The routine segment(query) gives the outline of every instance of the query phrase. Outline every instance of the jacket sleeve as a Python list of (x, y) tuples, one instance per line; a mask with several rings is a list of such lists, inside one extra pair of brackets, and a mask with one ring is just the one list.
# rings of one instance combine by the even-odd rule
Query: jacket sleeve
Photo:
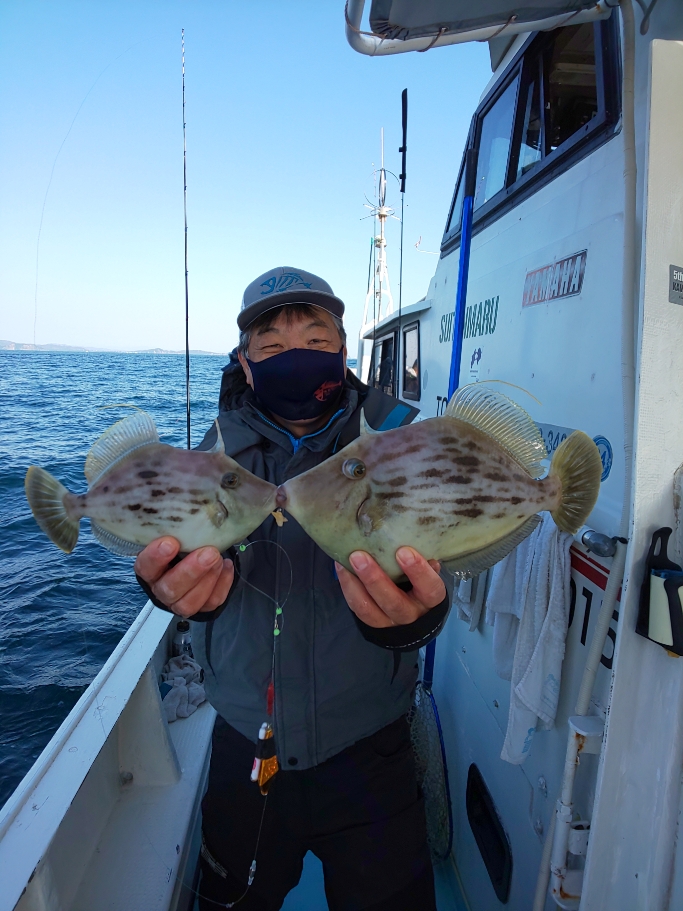
[[(439, 634), (445, 625), (452, 604), (453, 584), (453, 575), (442, 568), (440, 574), (446, 586), (446, 595), (443, 601), (428, 611), (412, 623), (403, 625), (380, 628), (371, 627), (354, 615), (356, 623), (365, 639), (382, 648), (402, 652), (413, 651), (425, 646)], [(398, 584), (405, 592), (412, 588), (410, 582)]]
[[(234, 548), (231, 548), (221, 556), (232, 559), (235, 570), (234, 579), (226, 600), (212, 611), (199, 612), (188, 618), (194, 622), (208, 622), (217, 619), (226, 607), (231, 596), (235, 590), (240, 578), (239, 565), (239, 557)], [(150, 601), (157, 607), (169, 613), (174, 613), (169, 606), (156, 597), (148, 583), (138, 575), (136, 573), (136, 580)], [(179, 561), (178, 557), (172, 562), (171, 566), (176, 565)]]

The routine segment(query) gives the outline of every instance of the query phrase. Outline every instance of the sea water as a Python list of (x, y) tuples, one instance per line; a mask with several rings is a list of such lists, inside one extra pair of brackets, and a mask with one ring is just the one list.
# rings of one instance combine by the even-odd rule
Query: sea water
[[(51, 471), (71, 492), (85, 492), (83, 466), (88, 450), (101, 433), (131, 410), (103, 407), (131, 403), (153, 415), (162, 441), (180, 447), (186, 444), (185, 360), (183, 355), (134, 355), (119, 353), (68, 353), (0, 351), (0, 807), (5, 802), (119, 641), (146, 601), (134, 578), (131, 559), (112, 555), (94, 540), (87, 521), (82, 522), (78, 545), (70, 556), (59, 551), (36, 525), (24, 496), (24, 476), (32, 463)], [(192, 446), (198, 444), (216, 416), (222, 368), (228, 357), (192, 356), (191, 369)]]

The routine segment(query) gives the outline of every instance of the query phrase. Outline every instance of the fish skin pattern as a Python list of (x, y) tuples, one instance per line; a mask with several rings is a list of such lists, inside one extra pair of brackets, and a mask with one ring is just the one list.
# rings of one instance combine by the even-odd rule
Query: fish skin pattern
[[(428, 559), (447, 560), (482, 550), (519, 529), (529, 518), (539, 512), (557, 508), (561, 498), (561, 484), (555, 476), (536, 481), (498, 442), (469, 423), (444, 415), (381, 433), (364, 434), (315, 468), (285, 483), (280, 489), (279, 500), (286, 496), (286, 509), (327, 554), (352, 571), (348, 557), (355, 549), (369, 552), (392, 579), (403, 576), (394, 556), (399, 546), (410, 545)], [(347, 477), (343, 464), (359, 459), (366, 468), (362, 477)]]
[(262, 523), (275, 506), (275, 486), (253, 475), (224, 453), (181, 450), (166, 444), (154, 443), (137, 449), (108, 470), (87, 493), (80, 495), (69, 493), (64, 496), (64, 505), (70, 518), (76, 520), (86, 516), (120, 539), (144, 546), (162, 535), (171, 535), (179, 540), (182, 552), (189, 552), (201, 546), (212, 545), (222, 551), (245, 537)]

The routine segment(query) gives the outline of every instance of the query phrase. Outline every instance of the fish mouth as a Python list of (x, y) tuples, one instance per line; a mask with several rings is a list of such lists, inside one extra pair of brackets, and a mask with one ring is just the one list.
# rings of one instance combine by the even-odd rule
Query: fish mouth
[(280, 485), (277, 489), (275, 495), (275, 502), (277, 507), (282, 508), (286, 508), (288, 501), (288, 495), (284, 485)]

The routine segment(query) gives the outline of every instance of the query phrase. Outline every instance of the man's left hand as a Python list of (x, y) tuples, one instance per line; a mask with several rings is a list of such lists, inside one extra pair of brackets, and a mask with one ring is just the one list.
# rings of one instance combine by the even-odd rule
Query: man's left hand
[(338, 563), (335, 565), (344, 596), (350, 608), (362, 622), (372, 627), (379, 628), (410, 624), (434, 607), (442, 603), (446, 595), (446, 588), (439, 574), (440, 564), (435, 561), (428, 561), (411, 547), (403, 546), (396, 551), (397, 562), (413, 586), (411, 591), (405, 593), (393, 582), (370, 555), (361, 551), (353, 552), (349, 558), (355, 572), (355, 576)]

